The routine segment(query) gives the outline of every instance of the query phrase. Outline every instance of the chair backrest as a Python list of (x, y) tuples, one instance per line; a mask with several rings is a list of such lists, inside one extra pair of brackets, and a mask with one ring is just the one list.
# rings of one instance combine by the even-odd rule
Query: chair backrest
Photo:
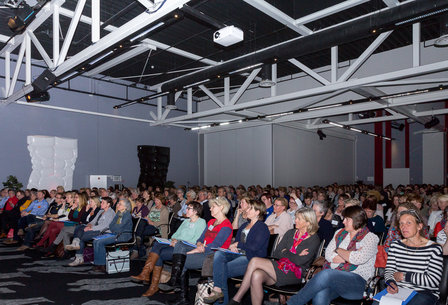
[(272, 256), (274, 252), (276, 246), (278, 242), (279, 235), (277, 234), (271, 234), (269, 239), (267, 251), (268, 256)]
[(324, 256), (325, 246), (325, 240), (322, 240), (318, 249), (315, 259), (318, 257), (323, 256)]
[(439, 304), (446, 304), (448, 295), (448, 255), (444, 255), (443, 258), (443, 269), (442, 276), (439, 289), (440, 295)]

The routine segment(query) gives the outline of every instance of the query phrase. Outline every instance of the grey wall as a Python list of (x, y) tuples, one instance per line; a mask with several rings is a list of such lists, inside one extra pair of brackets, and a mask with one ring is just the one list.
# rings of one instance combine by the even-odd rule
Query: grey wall
[(272, 126), (262, 126), (260, 127), (244, 128), (236, 130), (230, 130), (213, 133), (209, 133), (204, 136), (204, 183), (207, 185), (221, 185), (230, 184), (235, 185), (242, 184), (247, 186), (254, 184), (266, 185), (272, 182)]
[(307, 131), (285, 126), (273, 125), (274, 179), (273, 185), (302, 185), (306, 186), (319, 185), (326, 185), (335, 182), (346, 184), (350, 184), (354, 183), (355, 163), (355, 142), (353, 138), (349, 138), (341, 135), (334, 135), (324, 130), (327, 136), (322, 142), (317, 136), (315, 131)]
[(204, 183), (208, 185), (237, 184), (249, 185), (256, 184), (264, 185), (271, 184), (275, 186), (329, 184), (336, 181), (340, 183), (354, 183), (355, 145), (354, 137), (343, 135), (338, 135), (333, 132), (329, 131), (325, 140), (321, 142), (315, 132), (302, 130), (289, 126), (269, 125), (208, 133), (204, 135)]
[[(137, 151), (137, 145), (153, 145), (170, 147), (171, 159), (167, 179), (173, 181), (177, 184), (198, 184), (198, 137), (196, 133), (185, 131), (181, 128), (173, 127), (150, 127), (149, 123), (102, 117), (85, 114), (39, 108), (16, 104), (11, 104), (0, 108), (0, 119), (2, 130), (0, 137), (2, 145), (0, 152), (0, 181), (5, 181), (7, 175), (15, 175), (26, 186), (31, 170), (31, 164), (26, 142), (27, 135), (42, 135), (72, 138), (78, 139), (78, 157), (74, 173), (73, 186), (77, 188), (88, 186), (88, 175), (95, 174), (122, 175), (125, 186), (136, 186), (140, 172)], [(72, 107), (83, 110), (103, 112), (117, 115), (149, 119), (149, 110), (156, 111), (153, 107), (136, 105), (116, 110), (111, 108), (120, 101), (55, 89), (50, 90), (51, 100), (42, 104), (63, 107)], [(124, 92), (123, 87), (103, 83), (95, 85), (98, 89), (111, 95), (122, 96)], [(81, 81), (77, 86), (83, 86)]]

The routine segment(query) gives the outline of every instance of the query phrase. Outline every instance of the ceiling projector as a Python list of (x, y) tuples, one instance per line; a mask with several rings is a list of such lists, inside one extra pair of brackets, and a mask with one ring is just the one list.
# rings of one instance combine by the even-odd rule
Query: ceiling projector
[(214, 42), (221, 45), (226, 47), (235, 44), (244, 40), (244, 32), (240, 29), (234, 26), (227, 26), (217, 31), (213, 34), (213, 38)]

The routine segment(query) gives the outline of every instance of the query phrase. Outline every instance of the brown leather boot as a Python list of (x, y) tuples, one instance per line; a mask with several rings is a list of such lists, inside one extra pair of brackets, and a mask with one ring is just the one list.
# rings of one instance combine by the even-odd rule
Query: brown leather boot
[(145, 297), (149, 297), (155, 294), (159, 290), (158, 286), (160, 279), (163, 266), (154, 266), (152, 274), (152, 279), (151, 284), (149, 288), (142, 296)]
[(150, 252), (143, 268), (143, 269), (139, 275), (135, 276), (131, 276), (131, 281), (139, 283), (144, 282), (145, 284), (149, 284), (149, 279), (150, 275), (153, 270), (154, 266), (157, 261), (159, 257), (159, 255), (153, 252)]

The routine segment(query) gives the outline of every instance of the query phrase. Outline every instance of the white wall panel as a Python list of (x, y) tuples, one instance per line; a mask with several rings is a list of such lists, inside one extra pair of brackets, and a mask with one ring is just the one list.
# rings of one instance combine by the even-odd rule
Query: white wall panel
[(445, 176), (446, 172), (445, 167), (445, 134), (442, 132), (436, 132), (432, 133), (427, 133), (423, 134), (423, 183), (430, 184), (445, 184)]
[(209, 133), (204, 136), (204, 183), (207, 185), (223, 185), (230, 184), (235, 185), (242, 184), (247, 186), (253, 184), (265, 185), (271, 183), (272, 179), (272, 130), (271, 126), (260, 126), (262, 127), (247, 128)]

